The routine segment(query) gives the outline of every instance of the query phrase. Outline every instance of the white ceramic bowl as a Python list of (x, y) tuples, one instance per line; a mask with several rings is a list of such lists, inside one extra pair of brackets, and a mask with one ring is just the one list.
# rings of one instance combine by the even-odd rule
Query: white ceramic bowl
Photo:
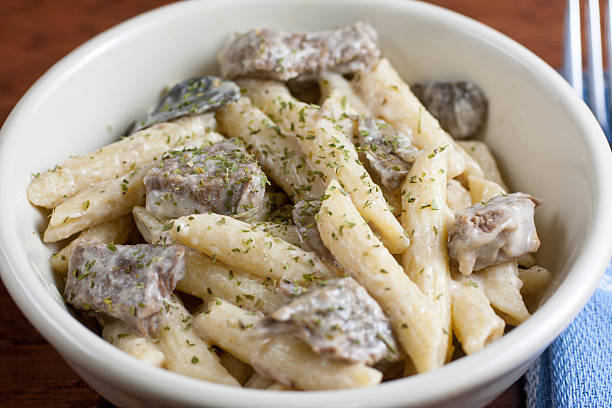
[[(486, 404), (522, 375), (534, 358), (566, 327), (591, 295), (612, 253), (612, 170), (610, 150), (594, 117), (555, 71), (520, 45), (487, 27), (452, 12), (418, 2), (394, 1), (230, 0), (179, 3), (144, 14), (97, 36), (56, 64), (23, 97), (2, 128), (0, 143), (0, 213), (3, 219), (0, 237), (2, 280), (27, 318), (93, 388), (113, 403), (124, 406), (309, 407), (405, 407), (443, 405), (473, 407)], [(154, 101), (163, 85), (177, 79), (216, 71), (214, 54), (227, 34), (259, 26), (308, 31), (346, 25), (361, 19), (370, 21), (378, 30), (383, 51), (408, 82), (429, 78), (468, 78), (480, 83), (490, 100), (490, 116), (483, 137), (497, 155), (511, 187), (544, 198), (545, 204), (536, 211), (542, 243), (538, 261), (555, 272), (556, 280), (546, 302), (531, 318), (483, 351), (451, 363), (437, 371), (367, 389), (331, 392), (287, 393), (235, 389), (195, 380), (145, 365), (114, 348), (71, 317), (62, 301), (47, 259), (54, 250), (42, 244), (40, 234), (46, 224), (45, 215), (28, 204), (24, 193), (32, 173), (52, 167), (70, 154), (83, 153), (113, 141), (127, 125)]]

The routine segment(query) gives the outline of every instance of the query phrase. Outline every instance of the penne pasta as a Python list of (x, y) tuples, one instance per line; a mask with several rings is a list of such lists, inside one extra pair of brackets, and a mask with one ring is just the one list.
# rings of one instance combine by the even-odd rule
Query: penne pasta
[[(118, 218), (123, 215), (130, 213), (134, 206), (141, 206), (145, 204), (145, 189), (143, 180), (147, 172), (157, 163), (151, 163), (109, 181), (99, 183), (77, 194), (64, 202), (54, 209), (50, 221), (43, 238), (43, 242), (55, 242), (68, 237), (75, 233), (91, 227), (100, 223)], [(212, 132), (190, 138), (190, 143), (195, 143), (196, 146), (206, 143), (215, 143), (223, 139), (222, 135)], [(190, 144), (184, 147), (190, 147), (195, 146)]]
[[(238, 269), (230, 267), (195, 250), (190, 250), (185, 251), (185, 274), (177, 285), (177, 289), (187, 294), (201, 298), (206, 302), (213, 298), (217, 297), (247, 309), (269, 313), (284, 303), (287, 299), (275, 286), (275, 281), (256, 278)], [(173, 221), (163, 224), (145, 209), (141, 207), (135, 207), (133, 212), (140, 231), (147, 242), (152, 243), (173, 243), (174, 241), (168, 234), (173, 225)], [(266, 230), (275, 226), (263, 224)]]
[(135, 133), (119, 141), (93, 152), (79, 156), (73, 156), (52, 170), (43, 173), (35, 177), (27, 189), (27, 196), (32, 204), (48, 208), (54, 208), (76, 194), (104, 181), (118, 178), (159, 158), (164, 152), (176, 148), (199, 138), (197, 132), (208, 133), (215, 127), (214, 115), (210, 114), (184, 118), (174, 123), (161, 123)]
[(227, 372), (220, 362), (219, 358), (205, 341), (196, 334), (192, 327), (192, 316), (184, 307), (177, 297), (173, 295), (172, 302), (168, 304), (166, 314), (159, 333), (160, 347), (166, 357), (166, 365), (169, 370), (191, 377), (233, 386), (240, 386), (239, 382)]
[(268, 176), (275, 182), (296, 202), (306, 199), (319, 199), (323, 193), (325, 186), (320, 178), (315, 174), (314, 170), (306, 158), (295, 138), (285, 135), (276, 124), (261, 111), (252, 105), (248, 97), (243, 97), (235, 103), (226, 106), (217, 113), (217, 117), (222, 128), (226, 135), (243, 140), (248, 151), (254, 155)]
[(382, 375), (379, 371), (361, 364), (350, 364), (323, 358), (311, 351), (305, 343), (286, 335), (269, 338), (259, 338), (250, 331), (262, 317), (252, 314), (219, 299), (210, 303), (207, 313), (201, 313), (194, 318), (194, 325), (218, 346), (229, 352), (242, 361), (254, 367), (259, 374), (277, 381), (285, 385), (307, 390), (319, 390), (364, 387), (376, 385), (381, 381)]
[(403, 228), (410, 234), (412, 245), (403, 253), (402, 262), (406, 273), (418, 286), (432, 304), (444, 330), (433, 334), (449, 343), (450, 337), (447, 333), (451, 333), (451, 304), (449, 259), (446, 244), (447, 240), (446, 215), (446, 198), (448, 150), (443, 147), (438, 147), (430, 151), (426, 150), (419, 156), (408, 174), (402, 187), (402, 207), (401, 220)]
[(535, 265), (534, 253), (539, 246), (533, 210), (540, 200), (522, 192), (508, 194), (496, 161), (484, 142), (456, 140), (486, 129), (489, 101), (480, 86), (468, 80), (439, 81), (434, 78), (408, 87), (378, 47), (376, 29), (366, 22), (358, 22), (351, 26), (318, 33), (289, 33), (264, 27), (236, 34), (218, 54), (222, 78), (210, 75), (186, 79), (165, 90), (159, 101), (131, 127), (133, 133), (94, 152), (70, 157), (53, 169), (34, 176), (26, 192), (31, 204), (52, 209), (42, 241), (67, 243), (49, 262), (66, 286), (62, 295), (65, 303), (97, 318), (104, 339), (145, 363), (197, 379), (254, 389), (277, 391), (331, 390), (375, 386), (382, 382), (436, 370), (452, 359), (477, 352), (504, 335), (505, 326), (521, 324), (538, 307), (552, 278), (550, 271)]
[(476, 176), (469, 176), (468, 179), (469, 192), (472, 198), (472, 204), (486, 202), (492, 198), (496, 196), (501, 194), (505, 194), (506, 192), (500, 185), (492, 181)]
[(134, 206), (145, 205), (145, 190), (143, 182), (144, 177), (153, 164), (150, 164), (142, 168), (137, 169), (120, 178), (99, 184), (75, 195), (58, 206), (52, 213), (50, 221), (43, 237), (43, 242), (55, 242), (66, 238), (76, 233), (104, 222), (113, 220), (130, 213)]
[[(336, 106), (340, 105), (342, 112), (339, 118), (335, 118), (336, 124), (342, 127), (345, 134), (350, 136), (350, 140), (356, 143), (359, 141), (358, 118), (373, 118), (375, 116), (355, 92), (352, 87), (350, 82), (340, 75), (332, 72), (326, 72), (321, 75), (318, 82), (321, 89), (321, 100), (322, 104), (327, 98), (333, 98)], [(371, 165), (368, 161), (364, 153), (360, 153), (359, 158), (363, 163), (369, 174), (374, 175), (375, 180), (381, 189), (384, 197), (393, 213), (396, 217), (400, 214), (401, 208), (401, 204), (399, 188), (393, 189), (386, 187), (379, 182), (380, 177), (377, 176), (376, 171), (372, 171)], [(412, 141), (410, 137), (403, 135), (409, 139), (405, 141), (409, 146)]]
[(262, 389), (281, 391), (296, 390), (295, 388), (289, 387), (273, 380), (262, 376), (255, 372), (249, 379), (245, 384), (245, 388)]
[(275, 281), (252, 277), (252, 276), (238, 269), (233, 269), (194, 250), (189, 250), (185, 252), (186, 267), (184, 276), (177, 285), (177, 289), (185, 293), (201, 298), (206, 302), (217, 297), (248, 310), (259, 311), (267, 314), (278, 308), (287, 301), (287, 297), (275, 287)]
[(281, 239), (291, 244), (296, 246), (301, 247), (301, 244), (299, 236), (296, 225), (292, 224), (282, 224), (271, 222), (261, 222), (253, 224), (253, 228), (257, 230)]
[(430, 150), (437, 146), (449, 145), (449, 155), (448, 178), (452, 178), (464, 172), (468, 174), (482, 176), (483, 172), (478, 163), (467, 154), (440, 126), (438, 122), (423, 106), (412, 92), (407, 84), (403, 81), (387, 59), (382, 59), (371, 70), (363, 72), (355, 76), (353, 85), (358, 94), (376, 116), (380, 117), (404, 133), (413, 135), (415, 142), (419, 148)]
[(446, 198), (447, 210), (451, 210), (453, 214), (460, 210), (464, 209), (472, 205), (472, 199), (469, 191), (464, 188), (461, 183), (454, 179), (449, 179), (447, 183), (446, 192)]
[(535, 256), (531, 253), (526, 253), (528, 254), (523, 255), (516, 259), (519, 267), (527, 269), (530, 268), (536, 264)]
[(325, 72), (319, 77), (318, 82), (321, 93), (321, 104), (334, 93), (339, 94), (348, 106), (351, 106), (355, 113), (367, 116), (375, 116), (369, 108), (355, 91), (350, 82), (341, 75), (333, 72)]
[(83, 231), (77, 237), (61, 250), (50, 258), (51, 265), (55, 272), (62, 274), (66, 274), (68, 270), (68, 262), (72, 253), (73, 248), (80, 242), (85, 241), (99, 241), (105, 243), (123, 244), (126, 243), (134, 230), (134, 222), (131, 216), (124, 216), (120, 218), (103, 223)]
[(168, 231), (172, 225), (172, 220), (167, 220), (163, 222), (158, 219), (144, 207), (136, 206), (132, 210), (132, 216), (138, 230), (146, 242), (152, 244), (157, 244), (172, 243), (172, 240), (169, 236)]
[(483, 172), (483, 178), (494, 182), (500, 185), (504, 191), (508, 191), (508, 188), (504, 182), (494, 157), (486, 144), (480, 141), (472, 140), (461, 140), (457, 142), (464, 150), (470, 156), (479, 164)]
[(112, 321), (103, 323), (102, 336), (105, 340), (114, 345), (118, 348), (136, 358), (148, 364), (159, 367), (164, 367), (166, 360), (165, 356), (157, 345), (157, 341), (150, 338), (146, 338), (133, 332), (125, 323), (119, 320)]
[[(273, 117), (282, 130), (295, 136), (310, 162), (325, 183), (335, 178), (346, 190), (351, 192), (351, 198), (362, 215), (370, 221), (382, 236), (385, 244), (392, 253), (401, 253), (408, 247), (409, 241), (400, 225), (388, 207), (381, 190), (372, 180), (367, 171), (359, 161), (354, 147), (335, 120), (341, 118), (343, 112), (335, 97), (329, 97), (322, 108), (307, 105), (292, 98), (285, 86), (264, 81), (255, 81), (249, 80), (240, 83), (247, 90), (247, 94), (258, 107)], [(265, 87), (268, 92), (260, 91)]]
[(545, 294), (546, 289), (550, 286), (553, 277), (550, 271), (543, 267), (535, 265), (525, 269), (519, 268), (519, 277), (522, 283), (522, 286), (520, 292), (529, 311), (533, 312), (540, 304)]
[[(169, 236), (169, 231), (174, 224), (174, 220), (166, 220), (163, 222), (150, 213), (146, 208), (135, 206), (132, 212), (134, 220), (139, 231), (142, 235), (146, 242), (154, 244), (161, 243), (169, 243), (173, 241)], [(271, 222), (258, 222), (249, 225), (251, 228), (282, 239), (293, 245), (300, 246), (300, 241), (296, 226), (292, 224), (283, 224)]]
[(489, 267), (475, 272), (464, 279), (474, 281), (481, 288), (493, 307), (509, 325), (516, 326), (529, 317), (530, 315), (523, 301), (520, 290), (522, 286), (516, 261), (510, 261), (502, 264)]
[(268, 389), (266, 390), (279, 391), (289, 391), (293, 390), (293, 391), (297, 390), (297, 389), (282, 384), (277, 382), (276, 382), (266, 388)]
[(214, 257), (229, 266), (244, 270), (262, 279), (279, 280), (285, 278), (297, 283), (307, 284), (313, 280), (324, 279), (337, 276), (337, 272), (322, 262), (314, 253), (306, 252), (301, 249), (267, 233), (252, 228), (250, 224), (226, 216), (215, 214), (200, 214), (191, 216), (182, 217), (176, 220), (170, 234), (173, 239), (182, 244), (195, 249), (210, 257)]
[[(351, 275), (356, 281), (360, 283), (381, 306), (391, 321), (394, 332), (405, 351), (410, 357), (419, 372), (426, 372), (439, 367), (444, 363), (450, 334), (442, 325), (437, 311), (433, 309), (430, 301), (410, 279), (388, 250), (383, 247), (380, 241), (360, 215), (350, 199), (347, 192), (341, 188), (338, 182), (333, 180), (326, 191), (326, 198), (319, 213), (318, 226), (323, 241), (338, 261)], [(441, 338), (440, 332), (446, 336)]]
[(453, 280), (451, 283), (453, 330), (462, 347), (463, 351), (467, 354), (472, 354), (480, 350), (503, 335), (505, 324), (503, 320), (497, 316), (491, 307), (487, 298), (479, 288), (471, 282)]

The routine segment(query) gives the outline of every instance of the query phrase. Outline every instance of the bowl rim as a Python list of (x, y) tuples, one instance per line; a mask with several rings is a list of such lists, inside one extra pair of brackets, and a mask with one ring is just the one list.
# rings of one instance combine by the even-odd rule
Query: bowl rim
[[(472, 19), (434, 5), (420, 2), (392, 0), (378, 0), (378, 7), (394, 9), (398, 12), (434, 17), (442, 23), (457, 27), (516, 58), (545, 86), (558, 94), (560, 104), (573, 115), (585, 148), (593, 160), (596, 176), (594, 183), (596, 195), (592, 210), (595, 223), (567, 276), (548, 300), (533, 316), (506, 335), (480, 352), (452, 362), (435, 371), (404, 379), (385, 383), (373, 388), (351, 390), (302, 392), (287, 392), (234, 389), (229, 394), (226, 386), (193, 379), (144, 364), (112, 346), (69, 315), (46, 290), (42, 281), (29, 270), (22, 253), (13, 247), (16, 219), (8, 219), (0, 232), (0, 275), (12, 298), (30, 322), (69, 362), (111, 383), (121, 383), (150, 398), (191, 405), (240, 406), (246, 402), (255, 407), (280, 406), (310, 407), (317, 404), (391, 407), (429, 403), (446, 400), (499, 378), (538, 355), (575, 317), (593, 293), (612, 254), (612, 184), (606, 177), (612, 175), (612, 162), (609, 147), (599, 125), (584, 103), (558, 73), (530, 51), (506, 36)], [(214, 0), (177, 3), (155, 9), (132, 18), (101, 33), (77, 48), (54, 65), (29, 89), (12, 111), (0, 131), (0, 158), (5, 158), (10, 150), (12, 133), (44, 97), (52, 91), (81, 66), (121, 39), (150, 25), (156, 25), (197, 9), (212, 7)], [(8, 197), (12, 171), (9, 159), (0, 161), (0, 196)], [(9, 214), (15, 200), (3, 200), (0, 204), (0, 213)], [(332, 0), (336, 3), (367, 4), (368, 0)], [(249, 0), (226, 0), (222, 6), (245, 3)], [(480, 368), (469, 376), (463, 374), (475, 366)], [(407, 395), (402, 400), (394, 397), (403, 394)], [(309, 1), (316, 5), (324, 0)], [(272, 4), (275, 0), (261, 2)], [(291, 0), (302, 4), (303, 0)]]

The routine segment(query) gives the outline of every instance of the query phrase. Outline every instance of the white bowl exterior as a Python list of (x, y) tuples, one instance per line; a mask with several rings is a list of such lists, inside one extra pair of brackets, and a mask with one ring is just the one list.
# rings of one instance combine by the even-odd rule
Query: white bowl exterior
[[(159, 406), (289, 406), (435, 406), (446, 403), (456, 406), (476, 406), (486, 404), (521, 375), (530, 361), (568, 324), (588, 299), (612, 253), (612, 191), (610, 150), (593, 116), (567, 85), (552, 69), (519, 45), (485, 26), (434, 6), (416, 2), (384, 1), (263, 1), (233, 0), (221, 2), (206, 1), (175, 4), (137, 17), (93, 39), (54, 66), (22, 99), (1, 130), (0, 150), (0, 211), (5, 217), (0, 236), (3, 281), (26, 316), (87, 382), (111, 401), (130, 407), (155, 401)], [(495, 152), (511, 186), (546, 200), (537, 212), (538, 228), (543, 244), (538, 261), (556, 273), (555, 291), (533, 317), (492, 345), (477, 354), (455, 361), (440, 370), (365, 390), (301, 393), (282, 393), (234, 390), (145, 366), (103, 341), (70, 316), (60, 297), (47, 259), (53, 251), (41, 243), (40, 234), (46, 223), (45, 217), (28, 203), (24, 193), (32, 173), (50, 168), (70, 154), (89, 152), (115, 139), (158, 95), (163, 86), (175, 80), (216, 71), (214, 55), (227, 34), (259, 26), (308, 31), (344, 25), (361, 19), (368, 20), (378, 29), (384, 53), (409, 83), (426, 78), (467, 78), (479, 83), (490, 98), (490, 118), (482, 137)]]

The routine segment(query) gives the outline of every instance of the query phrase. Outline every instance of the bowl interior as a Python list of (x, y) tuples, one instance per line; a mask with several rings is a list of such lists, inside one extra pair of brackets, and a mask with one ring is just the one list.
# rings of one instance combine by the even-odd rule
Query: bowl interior
[(46, 215), (29, 204), (25, 196), (25, 189), (34, 173), (53, 167), (72, 154), (84, 153), (98, 148), (118, 138), (129, 124), (155, 101), (163, 86), (186, 77), (217, 72), (215, 54), (228, 34), (258, 26), (303, 31), (327, 29), (365, 19), (377, 27), (383, 52), (409, 84), (424, 79), (471, 79), (482, 87), (490, 100), (490, 112), (487, 125), (480, 136), (492, 149), (512, 190), (526, 192), (543, 199), (544, 203), (537, 211), (538, 232), (543, 243), (538, 256), (538, 263), (552, 270), (556, 277), (553, 289), (563, 281), (584, 251), (594, 227), (601, 192), (597, 184), (598, 172), (582, 121), (587, 113), (582, 105), (559, 91), (560, 82), (555, 73), (531, 55), (525, 58), (523, 49), (478, 24), (433, 7), (410, 2), (353, 2), (267, 1), (196, 2), (176, 5), (129, 22), (95, 39), (61, 62), (36, 85), (6, 124), (0, 150), (5, 216), (9, 217), (2, 233), (3, 251), (14, 267), (9, 273), (35, 276), (37, 280), (26, 283), (33, 291), (44, 291), (64, 308), (47, 258), (58, 248), (42, 245), (41, 234), (46, 225)]

